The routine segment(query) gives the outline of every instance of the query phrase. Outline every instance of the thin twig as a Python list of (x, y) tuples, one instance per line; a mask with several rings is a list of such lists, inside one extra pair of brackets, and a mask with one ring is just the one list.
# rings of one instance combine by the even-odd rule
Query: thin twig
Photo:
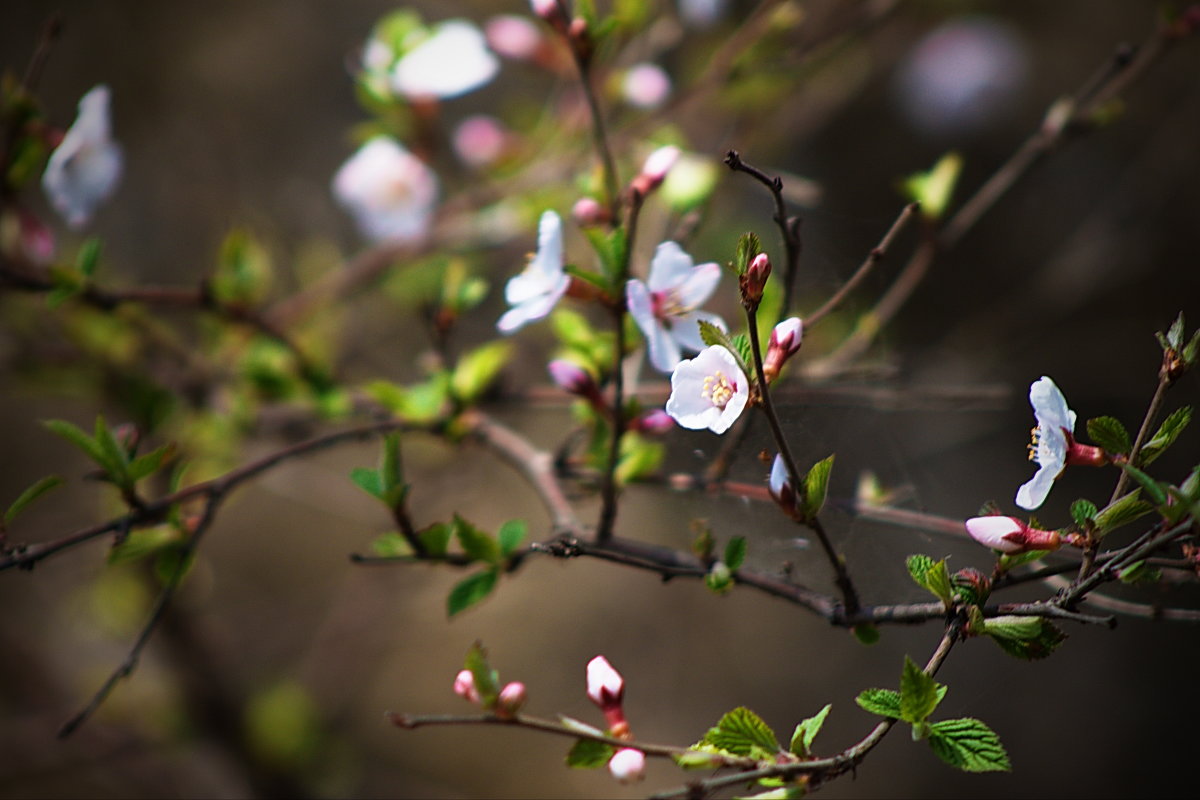
[(771, 194), (774, 205), (773, 219), (780, 231), (785, 251), (783, 279), (783, 300), (777, 322), (786, 317), (791, 304), (801, 251), (801, 241), (799, 233), (800, 217), (788, 217), (783, 191), (783, 182), (779, 176), (770, 176), (758, 168), (744, 161), (736, 149), (727, 151), (724, 161), (732, 170), (748, 174), (766, 187)]

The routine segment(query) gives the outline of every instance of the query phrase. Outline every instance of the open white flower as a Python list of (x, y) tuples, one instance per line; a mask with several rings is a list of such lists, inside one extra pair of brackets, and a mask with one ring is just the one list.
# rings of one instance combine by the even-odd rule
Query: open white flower
[(720, 267), (712, 262), (695, 266), (691, 257), (675, 242), (667, 241), (659, 245), (652, 260), (647, 284), (635, 279), (627, 282), (626, 293), (629, 312), (647, 339), (650, 361), (657, 369), (670, 373), (680, 361), (682, 348), (700, 351), (705, 345), (700, 335), (698, 321), (705, 320), (725, 330), (725, 323), (716, 315), (695, 310), (711, 295), (720, 279)]
[(71, 228), (80, 228), (90, 219), (96, 207), (114, 191), (121, 175), (123, 160), (120, 146), (111, 139), (110, 106), (110, 89), (105, 85), (98, 85), (85, 94), (78, 104), (78, 115), (58, 146), (50, 155), (42, 179), (43, 188), (55, 209)]
[(498, 331), (506, 334), (511, 333), (527, 323), (545, 317), (568, 289), (571, 277), (564, 272), (562, 223), (557, 213), (547, 210), (542, 215), (539, 223), (538, 250), (523, 271), (509, 280), (505, 288), (505, 299), (512, 308), (501, 317), (497, 324)]
[(483, 33), (472, 23), (462, 19), (443, 21), (432, 28), (432, 34), (402, 56), (396, 63), (391, 74), (391, 85), (393, 90), (410, 98), (452, 98), (476, 89), (492, 80), (499, 68), (499, 61), (488, 48)]
[(676, 366), (671, 378), (672, 390), (665, 406), (666, 412), (673, 417), (680, 426), (691, 429), (707, 428), (718, 434), (725, 432), (741, 414), (749, 399), (749, 382), (732, 355), (721, 345), (705, 347), (694, 359), (683, 360)]
[(1016, 505), (1031, 511), (1043, 505), (1054, 482), (1066, 465), (1076, 418), (1075, 412), (1070, 409), (1062, 393), (1049, 377), (1044, 376), (1031, 385), (1029, 396), (1037, 424), (1033, 431), (1033, 438), (1030, 447), (1030, 458), (1039, 465), (1039, 469), (1031, 479), (1020, 487), (1016, 496)]
[(358, 151), (345, 162), (335, 175), (332, 188), (336, 198), (354, 217), (363, 234), (374, 241), (393, 241), (402, 242), (420, 240), (427, 232), (438, 193), (437, 176), (426, 164), (390, 137), (377, 136), (364, 143)]

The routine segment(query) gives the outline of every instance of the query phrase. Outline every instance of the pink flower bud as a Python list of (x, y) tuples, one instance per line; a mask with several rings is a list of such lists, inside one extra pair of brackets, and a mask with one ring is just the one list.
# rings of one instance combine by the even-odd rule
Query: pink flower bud
[(792, 317), (781, 322), (775, 326), (769, 340), (767, 353), (764, 359), (764, 373), (768, 383), (772, 382), (778, 375), (780, 370), (785, 362), (800, 349), (802, 337), (802, 322), (800, 318)]
[(771, 271), (771, 263), (766, 253), (759, 253), (750, 261), (745, 274), (739, 277), (739, 288), (741, 292), (743, 305), (755, 310), (761, 301), (766, 283)]
[(565, 22), (562, 12), (557, 0), (531, 0), (531, 8), (534, 14), (544, 20), (552, 24), (556, 24)]
[(577, 224), (583, 228), (595, 227), (609, 222), (610, 218), (608, 210), (594, 198), (585, 197), (578, 200), (573, 206), (572, 215)]
[(625, 74), (621, 88), (626, 101), (637, 108), (652, 109), (659, 107), (669, 96), (671, 89), (671, 80), (665, 71), (657, 65), (649, 63), (640, 63), (631, 67)]
[(964, 524), (971, 537), (981, 544), (1006, 554), (1014, 554), (1034, 550), (1054, 550), (1061, 546), (1061, 538), (1059, 532), (1041, 530), (1029, 527), (1026, 523), (1014, 517), (995, 515), (967, 519)]
[(595, 382), (588, 372), (573, 362), (565, 359), (555, 359), (548, 364), (548, 370), (554, 383), (569, 393), (586, 397), (593, 397), (598, 391)]
[(465, 669), (458, 673), (455, 679), (453, 687), (455, 694), (459, 695), (470, 702), (478, 704), (480, 701), (480, 697), (476, 689), (472, 672)]
[(662, 409), (655, 409), (642, 415), (635, 420), (633, 427), (639, 432), (657, 435), (665, 434), (675, 427), (675, 420)]
[(454, 130), (452, 142), (456, 155), (466, 164), (473, 167), (485, 167), (493, 163), (502, 156), (508, 142), (508, 134), (500, 121), (488, 115), (479, 114), (467, 117)]
[(631, 182), (631, 190), (643, 196), (647, 195), (661, 184), (670, 170), (678, 159), (681, 151), (676, 146), (664, 146), (656, 150), (647, 158), (639, 175)]
[(587, 695), (593, 702), (603, 710), (622, 702), (624, 689), (623, 677), (614, 669), (604, 656), (599, 655), (590, 660), (587, 666)]
[(499, 716), (510, 718), (516, 714), (526, 702), (527, 694), (525, 685), (520, 682), (510, 682), (503, 687), (499, 694), (495, 711)]
[(623, 784), (633, 783), (643, 779), (645, 772), (645, 756), (642, 751), (631, 748), (623, 748), (616, 751), (608, 763), (608, 769), (614, 778)]
[(796, 493), (790, 481), (785, 464), (781, 455), (777, 454), (774, 460), (769, 478), (769, 492), (773, 498), (789, 516), (795, 517), (797, 512), (796, 503)]
[(505, 14), (490, 18), (485, 27), (485, 37), (489, 46), (500, 55), (516, 60), (529, 60), (536, 56), (543, 43), (543, 32), (526, 17), (513, 14)]

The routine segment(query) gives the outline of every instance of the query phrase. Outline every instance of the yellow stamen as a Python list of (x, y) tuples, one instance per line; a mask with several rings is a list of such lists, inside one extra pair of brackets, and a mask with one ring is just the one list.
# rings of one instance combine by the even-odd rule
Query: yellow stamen
[(737, 390), (719, 369), (711, 376), (705, 378), (701, 394), (703, 398), (709, 399), (712, 404), (718, 408), (723, 410)]

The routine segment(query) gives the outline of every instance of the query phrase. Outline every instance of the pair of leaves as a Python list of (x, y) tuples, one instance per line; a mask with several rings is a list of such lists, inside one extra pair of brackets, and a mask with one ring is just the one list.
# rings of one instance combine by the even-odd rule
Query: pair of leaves
[(917, 584), (931, 593), (940, 600), (948, 609), (954, 604), (954, 594), (951, 580), (944, 559), (935, 562), (931, 557), (918, 554), (909, 556), (905, 562), (910, 575)]
[(132, 491), (136, 482), (156, 472), (162, 465), (172, 449), (171, 445), (165, 445), (141, 456), (134, 456), (130, 448), (119, 442), (101, 415), (97, 417), (92, 436), (73, 424), (63, 420), (49, 420), (42, 423), (50, 430), (75, 445), (100, 467), (104, 474), (104, 478), (125, 491)]
[[(775, 733), (766, 722), (748, 708), (738, 707), (727, 713), (705, 735), (703, 739), (691, 748), (689, 753), (676, 759), (683, 767), (706, 768), (713, 765), (711, 759), (706, 760), (693, 753), (702, 753), (738, 757), (747, 757), (759, 760), (775, 760), (783, 752)], [(804, 758), (811, 756), (813, 742), (820, 731), (831, 709), (828, 704), (815, 714), (796, 725), (787, 752), (793, 756)]]
[(401, 505), (407, 496), (409, 485), (403, 482), (403, 474), (400, 447), (400, 434), (395, 432), (386, 435), (383, 439), (379, 468), (355, 468), (351, 473), (351, 480), (361, 489), (382, 502), (391, 510)]
[[(448, 616), (452, 617), (486, 598), (494, 588), (501, 572), (509, 560), (517, 551), (527, 532), (526, 522), (519, 520), (511, 520), (503, 523), (495, 539), (460, 517), (456, 514), (452, 526), (464, 553), (473, 561), (479, 561), (487, 564), (486, 568), (465, 578), (453, 587), (447, 599)], [(445, 555), (445, 545), (438, 555)]]
[[(1190, 422), (1193, 411), (1192, 406), (1183, 406), (1164, 419), (1155, 433), (1141, 447), (1134, 462), (1136, 467), (1143, 467), (1154, 461), (1174, 443)], [(1087, 421), (1087, 430), (1090, 438), (1110, 455), (1129, 456), (1132, 450), (1132, 443), (1129, 433), (1120, 421), (1110, 416), (1103, 416)]]
[(926, 739), (935, 754), (949, 765), (968, 772), (1007, 771), (1011, 768), (1008, 757), (997, 735), (982, 721), (970, 717), (929, 723), (928, 718), (944, 698), (947, 687), (938, 683), (906, 657), (899, 692), (882, 689), (867, 689), (856, 698), (858, 705), (868, 712), (909, 723), (912, 727), (914, 740)]
[[(721, 594), (730, 590), (734, 583), (733, 572), (737, 570), (744, 562), (747, 550), (746, 537), (736, 536), (727, 541), (722, 560), (715, 561), (705, 577), (706, 586), (715, 593)], [(705, 546), (706, 550), (711, 550), (711, 533), (706, 531), (710, 540)]]

